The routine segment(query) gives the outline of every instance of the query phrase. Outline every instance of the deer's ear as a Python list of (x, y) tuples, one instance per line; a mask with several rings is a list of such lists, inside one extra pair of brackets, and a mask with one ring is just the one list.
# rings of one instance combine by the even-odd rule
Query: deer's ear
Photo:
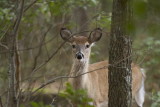
[(72, 32), (69, 30), (65, 28), (61, 28), (60, 33), (62, 39), (66, 41), (71, 42), (73, 38), (72, 36)]
[(98, 28), (97, 28), (93, 30), (90, 34), (88, 39), (90, 43), (92, 43), (96, 42), (100, 40), (102, 36), (102, 29)]

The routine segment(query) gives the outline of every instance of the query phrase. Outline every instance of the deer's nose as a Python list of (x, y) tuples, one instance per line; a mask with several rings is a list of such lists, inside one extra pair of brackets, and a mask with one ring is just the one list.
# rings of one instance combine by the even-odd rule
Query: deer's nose
[(80, 60), (85, 56), (80, 52), (79, 51), (76, 55), (76, 57), (79, 61)]

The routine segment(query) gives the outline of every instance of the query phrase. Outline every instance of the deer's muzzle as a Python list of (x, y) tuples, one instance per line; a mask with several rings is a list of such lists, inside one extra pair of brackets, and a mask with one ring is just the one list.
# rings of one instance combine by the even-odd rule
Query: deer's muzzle
[(79, 61), (80, 60), (85, 57), (84, 56), (81, 52), (80, 52), (79, 51), (76, 55), (76, 57)]

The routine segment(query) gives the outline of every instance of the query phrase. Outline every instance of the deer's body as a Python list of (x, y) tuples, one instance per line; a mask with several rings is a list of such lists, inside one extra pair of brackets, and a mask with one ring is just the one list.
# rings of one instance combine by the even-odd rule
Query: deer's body
[[(70, 74), (71, 76), (75, 76), (80, 75), (86, 73), (85, 75), (79, 76), (76, 78), (69, 79), (70, 83), (72, 84), (75, 89), (81, 89), (79, 88), (85, 89), (87, 90), (88, 96), (94, 100), (94, 102), (93, 104), (97, 107), (107, 107), (108, 101), (108, 86), (109, 88), (108, 79), (108, 68), (105, 66), (109, 65), (107, 61), (104, 61), (96, 63), (89, 65), (89, 60), (91, 48), (91, 44), (96, 41), (100, 39), (101, 38), (96, 37), (97, 33), (102, 34), (98, 31), (101, 29), (97, 29), (97, 31), (91, 33), (89, 38), (87, 37), (82, 36), (70, 38), (70, 43), (72, 44), (74, 56), (72, 69)], [(140, 68), (136, 65), (132, 64), (132, 94), (133, 98), (135, 98), (137, 104), (141, 107), (143, 106), (145, 90), (144, 92), (144, 75), (141, 71), (140, 73)], [(66, 40), (66, 38), (64, 38), (62, 33), (68, 34), (67, 36), (69, 35), (68, 32), (66, 32), (65, 30), (67, 29), (63, 29), (65, 32), (62, 32), (61, 30), (61, 34), (62, 38)], [(94, 72), (89, 72), (92, 71)]]

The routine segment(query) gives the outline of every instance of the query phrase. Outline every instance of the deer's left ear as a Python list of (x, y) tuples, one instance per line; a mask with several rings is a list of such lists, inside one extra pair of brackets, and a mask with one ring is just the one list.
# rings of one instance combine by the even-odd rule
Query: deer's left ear
[(102, 30), (103, 29), (97, 28), (93, 30), (90, 34), (88, 38), (89, 42), (92, 43), (96, 42), (100, 40), (102, 36)]

